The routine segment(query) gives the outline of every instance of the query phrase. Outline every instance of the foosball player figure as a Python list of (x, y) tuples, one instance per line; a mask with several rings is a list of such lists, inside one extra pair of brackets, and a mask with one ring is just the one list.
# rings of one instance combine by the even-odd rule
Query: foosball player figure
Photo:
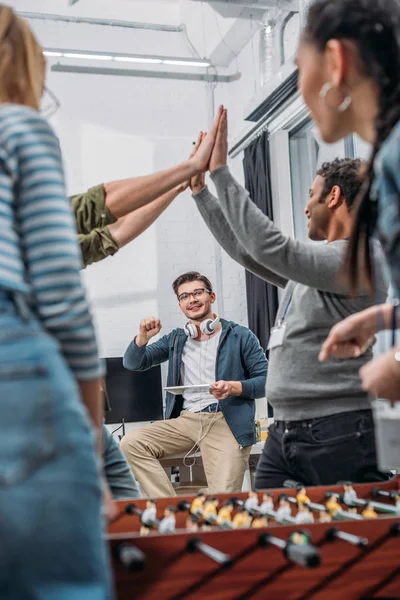
[(160, 534), (170, 534), (175, 532), (176, 526), (176, 519), (175, 515), (176, 511), (175, 507), (171, 506), (167, 506), (164, 511), (164, 516), (160, 523), (158, 530)]
[(190, 513), (195, 514), (198, 510), (202, 511), (203, 510), (203, 506), (205, 502), (206, 498), (205, 494), (203, 492), (199, 492), (196, 496), (191, 505), (190, 512)]
[(218, 498), (212, 497), (206, 500), (203, 505), (203, 512), (202, 517), (204, 521), (202, 528), (205, 532), (210, 530), (212, 525), (217, 523), (217, 515), (216, 500), (218, 504)]
[(279, 504), (278, 508), (276, 512), (276, 520), (280, 522), (285, 520), (287, 517), (291, 517), (292, 516), (290, 503), (285, 495), (282, 495), (279, 500)]
[(273, 496), (272, 494), (267, 492), (268, 493), (264, 493), (262, 499), (262, 503), (260, 507), (260, 511), (262, 512), (273, 511), (274, 509), (274, 505)]
[(350, 507), (354, 505), (354, 503), (357, 499), (357, 494), (353, 487), (351, 482), (347, 482), (343, 484), (344, 489), (343, 500), (344, 504), (345, 504)]
[(247, 528), (251, 526), (251, 518), (249, 513), (248, 510), (243, 507), (236, 514), (233, 518), (232, 524), (234, 529), (238, 529)]
[(400, 514), (400, 491), (395, 498), (395, 500), (396, 512)]
[(324, 509), (324, 510), (319, 511), (319, 519), (318, 519), (320, 523), (326, 523), (331, 522), (332, 519), (330, 513), (328, 509)]
[(296, 523), (301, 524), (309, 524), (314, 523), (314, 517), (310, 509), (309, 509), (308, 505), (301, 503), (300, 502), (298, 511), (295, 517), (295, 519)]
[(289, 535), (289, 541), (294, 544), (299, 545), (306, 545), (310, 544), (310, 537), (305, 533), (300, 531), (296, 531)]
[(218, 524), (222, 526), (227, 525), (231, 525), (232, 521), (232, 513), (234, 509), (234, 503), (231, 501), (227, 500), (219, 511), (217, 516)]
[(144, 536), (148, 535), (152, 526), (152, 523), (156, 520), (157, 516), (157, 512), (156, 503), (154, 499), (148, 499), (146, 503), (146, 507), (142, 514), (140, 518), (141, 522), (140, 535)]
[(302, 505), (310, 503), (310, 499), (307, 495), (306, 490), (306, 488), (302, 485), (301, 484), (297, 486), (297, 491), (296, 500), (299, 508)]
[(334, 493), (333, 492), (326, 503), (326, 506), (329, 511), (332, 518), (333, 518), (338, 511), (342, 510), (342, 508), (338, 501), (339, 494)]
[(251, 528), (263, 528), (268, 527), (268, 521), (267, 517), (259, 513), (256, 513), (251, 523)]
[(211, 497), (213, 498), (209, 498), (204, 502), (203, 507), (203, 518), (206, 519), (210, 518), (217, 517), (217, 512), (216, 501), (215, 503), (216, 499), (218, 504), (218, 499)]
[(361, 514), (362, 514), (363, 518), (368, 519), (374, 519), (378, 517), (378, 516), (373, 507), (371, 504), (367, 504), (364, 510), (363, 510)]
[(248, 495), (248, 497), (244, 503), (244, 508), (245, 508), (250, 511), (254, 511), (259, 508), (257, 507), (259, 506), (258, 495), (255, 491), (250, 491)]
[(186, 521), (185, 528), (188, 532), (197, 532), (199, 528), (198, 523), (199, 520), (197, 516), (192, 514), (189, 514)]

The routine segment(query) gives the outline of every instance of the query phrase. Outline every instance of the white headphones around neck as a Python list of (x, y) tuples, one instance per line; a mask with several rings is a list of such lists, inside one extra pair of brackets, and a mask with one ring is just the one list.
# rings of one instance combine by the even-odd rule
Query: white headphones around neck
[[(201, 322), (200, 327), (201, 332), (207, 335), (211, 335), (217, 328), (220, 322), (219, 316), (214, 315), (215, 319), (207, 319)], [(190, 338), (194, 339), (198, 337), (198, 330), (196, 325), (189, 320), (184, 327), (184, 331), (186, 335)]]

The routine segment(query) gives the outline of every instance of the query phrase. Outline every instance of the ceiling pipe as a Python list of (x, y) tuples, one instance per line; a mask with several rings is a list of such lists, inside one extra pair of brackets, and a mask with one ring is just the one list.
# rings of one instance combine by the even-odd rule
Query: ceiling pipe
[(200, 81), (214, 83), (230, 83), (238, 80), (241, 76), (240, 72), (229, 75), (224, 75), (209, 73), (196, 73), (148, 70), (137, 70), (113, 68), (75, 66), (71, 65), (56, 64), (51, 67), (51, 72), (84, 74), (131, 77), (136, 77), (179, 80), (188, 81)]
[(44, 20), (80, 24), (84, 24), (134, 29), (138, 29), (176, 33), (181, 33), (185, 30), (182, 25), (177, 26), (157, 24), (158, 23), (148, 23), (124, 21), (111, 19), (101, 19), (60, 15), (56, 15), (44, 13), (17, 11), (17, 15), (28, 20)]

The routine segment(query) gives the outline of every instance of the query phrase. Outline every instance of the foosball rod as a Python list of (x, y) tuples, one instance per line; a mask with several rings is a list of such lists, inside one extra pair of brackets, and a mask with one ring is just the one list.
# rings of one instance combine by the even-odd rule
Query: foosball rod
[(385, 542), (394, 537), (400, 536), (400, 523), (395, 523), (390, 527), (388, 532), (382, 535), (369, 545), (365, 547), (354, 557), (344, 563), (328, 575), (321, 581), (308, 590), (300, 597), (295, 600), (308, 600), (314, 597), (318, 593), (329, 585), (333, 581), (337, 579), (362, 560), (376, 550), (377, 550), (386, 543)]
[(350, 507), (352, 506), (365, 507), (369, 505), (374, 509), (379, 512), (387, 514), (397, 514), (396, 507), (388, 504), (373, 501), (369, 501), (364, 499), (357, 498), (352, 500), (351, 504), (346, 504), (346, 506)]
[(389, 498), (393, 500), (397, 500), (395, 499), (400, 496), (400, 489), (398, 490), (391, 490), (389, 491), (380, 489), (380, 488), (376, 487), (372, 488), (372, 495), (374, 498), (383, 497)]
[(337, 529), (333, 527), (327, 530), (325, 536), (328, 541), (333, 541), (336, 539), (340, 539), (347, 542), (352, 545), (362, 548), (366, 547), (368, 544), (368, 538), (351, 534)]
[(143, 570), (145, 563), (145, 556), (143, 552), (135, 546), (129, 543), (121, 543), (114, 547), (113, 554), (116, 560), (118, 560), (128, 571), (135, 572)]
[(187, 548), (187, 552), (192, 553), (199, 552), (206, 556), (218, 564), (227, 567), (231, 565), (232, 561), (231, 557), (227, 554), (220, 551), (206, 544), (196, 537), (188, 541)]

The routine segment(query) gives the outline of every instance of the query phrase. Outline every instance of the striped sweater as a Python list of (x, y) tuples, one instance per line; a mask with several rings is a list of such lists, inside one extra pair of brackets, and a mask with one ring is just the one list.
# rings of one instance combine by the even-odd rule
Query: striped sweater
[(62, 162), (58, 140), (48, 123), (35, 110), (19, 105), (8, 104), (0, 106), (0, 287), (10, 290), (20, 291), (29, 295), (33, 309), (46, 331), (58, 340), (62, 351), (73, 373), (78, 380), (92, 380), (104, 374), (102, 364), (99, 360), (94, 330), (80, 276), (81, 258), (77, 242), (76, 230), (65, 189)]

